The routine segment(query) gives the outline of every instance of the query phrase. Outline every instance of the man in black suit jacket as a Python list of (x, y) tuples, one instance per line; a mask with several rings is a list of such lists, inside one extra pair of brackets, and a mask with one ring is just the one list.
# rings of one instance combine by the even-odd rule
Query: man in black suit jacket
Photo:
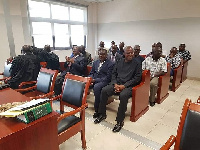
[(81, 47), (75, 46), (73, 49), (73, 57), (71, 58), (66, 56), (66, 58), (65, 56), (66, 61), (64, 65), (64, 67), (67, 69), (64, 71), (56, 78), (54, 90), (56, 95), (59, 95), (60, 94), (62, 90), (62, 86), (65, 76), (67, 73), (68, 72), (75, 75), (83, 76), (87, 67), (87, 63), (84, 58), (80, 55)]
[(108, 98), (108, 97), (113, 95), (114, 94), (119, 94), (120, 103), (119, 105), (116, 119), (117, 123), (113, 129), (113, 132), (119, 132), (123, 126), (124, 124), (125, 113), (127, 109), (127, 106), (128, 100), (132, 95), (132, 88), (140, 83), (142, 74), (142, 70), (141, 65), (137, 60), (133, 59), (134, 54), (133, 49), (130, 45), (125, 48), (124, 55), (125, 57), (115, 64), (112, 74), (112, 78), (111, 83), (103, 88), (101, 92), (100, 102), (98, 110), (98, 116), (94, 122), (95, 123), (99, 123), (107, 117), (106, 114), (106, 106)]
[(108, 59), (107, 58), (107, 50), (105, 49), (101, 49), (99, 52), (99, 59), (94, 62), (92, 68), (91, 73), (90, 71), (89, 77), (92, 77), (92, 81), (94, 94), (95, 98), (94, 109), (95, 107), (95, 112), (93, 116), (95, 118), (99, 116), (97, 114), (100, 101), (100, 96), (102, 88), (106, 86), (111, 80), (112, 72), (114, 64), (113, 62)]
[(117, 45), (112, 45), (111, 47), (111, 51), (108, 56), (108, 60), (109, 59), (114, 63), (119, 61), (122, 57), (123, 56), (118, 53), (117, 52)]

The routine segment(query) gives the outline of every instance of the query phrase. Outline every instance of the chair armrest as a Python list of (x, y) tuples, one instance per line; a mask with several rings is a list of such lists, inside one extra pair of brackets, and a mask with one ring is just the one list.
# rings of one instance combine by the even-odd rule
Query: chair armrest
[(52, 101), (59, 99), (61, 99), (61, 97), (63, 96), (60, 95), (56, 96), (50, 99)]
[(49, 97), (53, 95), (55, 93), (53, 92), (49, 92), (49, 93), (42, 95), (41, 95), (34, 97), (30, 97), (30, 99), (37, 99)]
[(27, 81), (29, 82), (24, 82), (20, 83), (19, 87), (17, 88), (22, 89), (23, 86), (31, 84), (36, 84), (38, 82), (34, 81)]
[(159, 149), (162, 150), (169, 150), (172, 145), (173, 145), (176, 140), (176, 137), (173, 135), (170, 136), (170, 137), (165, 144), (166, 145), (164, 145)]
[(84, 104), (80, 107), (79, 107), (76, 109), (72, 111), (64, 113), (59, 116), (57, 120), (57, 123), (60, 123), (58, 122), (65, 118), (76, 114), (76, 113), (80, 112), (86, 108), (87, 106), (88, 108), (88, 104), (86, 103)]
[(36, 89), (36, 85), (34, 86), (23, 89), (14, 89), (18, 92), (24, 92), (29, 91), (35, 89)]
[(2, 78), (1, 77), (0, 81), (4, 81), (8, 78), (6, 77)]

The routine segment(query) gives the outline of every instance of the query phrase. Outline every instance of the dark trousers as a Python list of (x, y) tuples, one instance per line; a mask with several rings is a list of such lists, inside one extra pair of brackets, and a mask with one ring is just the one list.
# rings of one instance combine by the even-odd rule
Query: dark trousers
[[(123, 121), (125, 117), (125, 113), (127, 109), (127, 106), (128, 100), (132, 95), (132, 87), (128, 87), (130, 88), (126, 88), (119, 93), (119, 97), (120, 103), (118, 109), (116, 120), (117, 122), (121, 122)], [(107, 101), (109, 96), (111, 96), (115, 94), (114, 89), (114, 85), (110, 84), (108, 85), (102, 89), (101, 94), (101, 98), (99, 106), (98, 112), (104, 115), (106, 115), (106, 107)]]
[(174, 75), (174, 71), (171, 67), (170, 74), (170, 76), (173, 76)]
[(98, 82), (100, 83), (95, 83), (93, 87), (94, 94), (95, 98), (94, 106), (95, 110), (95, 112), (99, 112), (98, 111), (100, 100), (101, 92), (102, 88), (106, 86), (108, 83), (104, 82)]
[(62, 86), (65, 78), (63, 78), (65, 77), (60, 75), (58, 76), (57, 77), (55, 81), (54, 89), (55, 95), (60, 95), (62, 91)]

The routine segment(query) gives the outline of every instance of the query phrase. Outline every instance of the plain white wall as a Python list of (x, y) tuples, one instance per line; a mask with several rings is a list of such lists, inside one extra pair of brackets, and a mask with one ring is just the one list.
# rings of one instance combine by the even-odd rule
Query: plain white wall
[(199, 28), (200, 22), (200, 0), (141, 0), (114, 0), (114, 1), (103, 3), (98, 3), (98, 34), (98, 42), (103, 41), (105, 42), (105, 46), (109, 48), (112, 40), (116, 41), (117, 44), (122, 41), (124, 41), (126, 45), (130, 45), (133, 46), (137, 44), (141, 45), (141, 54), (146, 54), (150, 52), (152, 43), (157, 42), (161, 42), (163, 45), (163, 50), (168, 51), (174, 46), (178, 47), (180, 43), (185, 43), (187, 47), (186, 47), (191, 53), (193, 59), (189, 62), (188, 73), (188, 77), (200, 79), (200, 67), (198, 59), (200, 58), (200, 54), (198, 50), (199, 46), (199, 40), (200, 32)]

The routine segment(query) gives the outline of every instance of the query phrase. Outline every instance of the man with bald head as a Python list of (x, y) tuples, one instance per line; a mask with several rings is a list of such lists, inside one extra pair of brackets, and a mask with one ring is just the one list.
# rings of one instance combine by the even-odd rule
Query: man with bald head
[(111, 83), (103, 88), (101, 92), (100, 102), (98, 110), (98, 116), (94, 122), (95, 124), (99, 123), (107, 117), (106, 114), (106, 104), (109, 96), (111, 96), (115, 94), (119, 94), (120, 103), (119, 105), (116, 119), (117, 123), (113, 129), (113, 132), (119, 132), (123, 126), (124, 124), (125, 113), (127, 109), (127, 106), (128, 100), (132, 95), (132, 87), (133, 87), (140, 83), (142, 74), (141, 64), (134, 59), (133, 60), (134, 54), (133, 47), (129, 46), (128, 45), (125, 49), (124, 54), (125, 58), (123, 58), (116, 63), (113, 70), (112, 75)]

